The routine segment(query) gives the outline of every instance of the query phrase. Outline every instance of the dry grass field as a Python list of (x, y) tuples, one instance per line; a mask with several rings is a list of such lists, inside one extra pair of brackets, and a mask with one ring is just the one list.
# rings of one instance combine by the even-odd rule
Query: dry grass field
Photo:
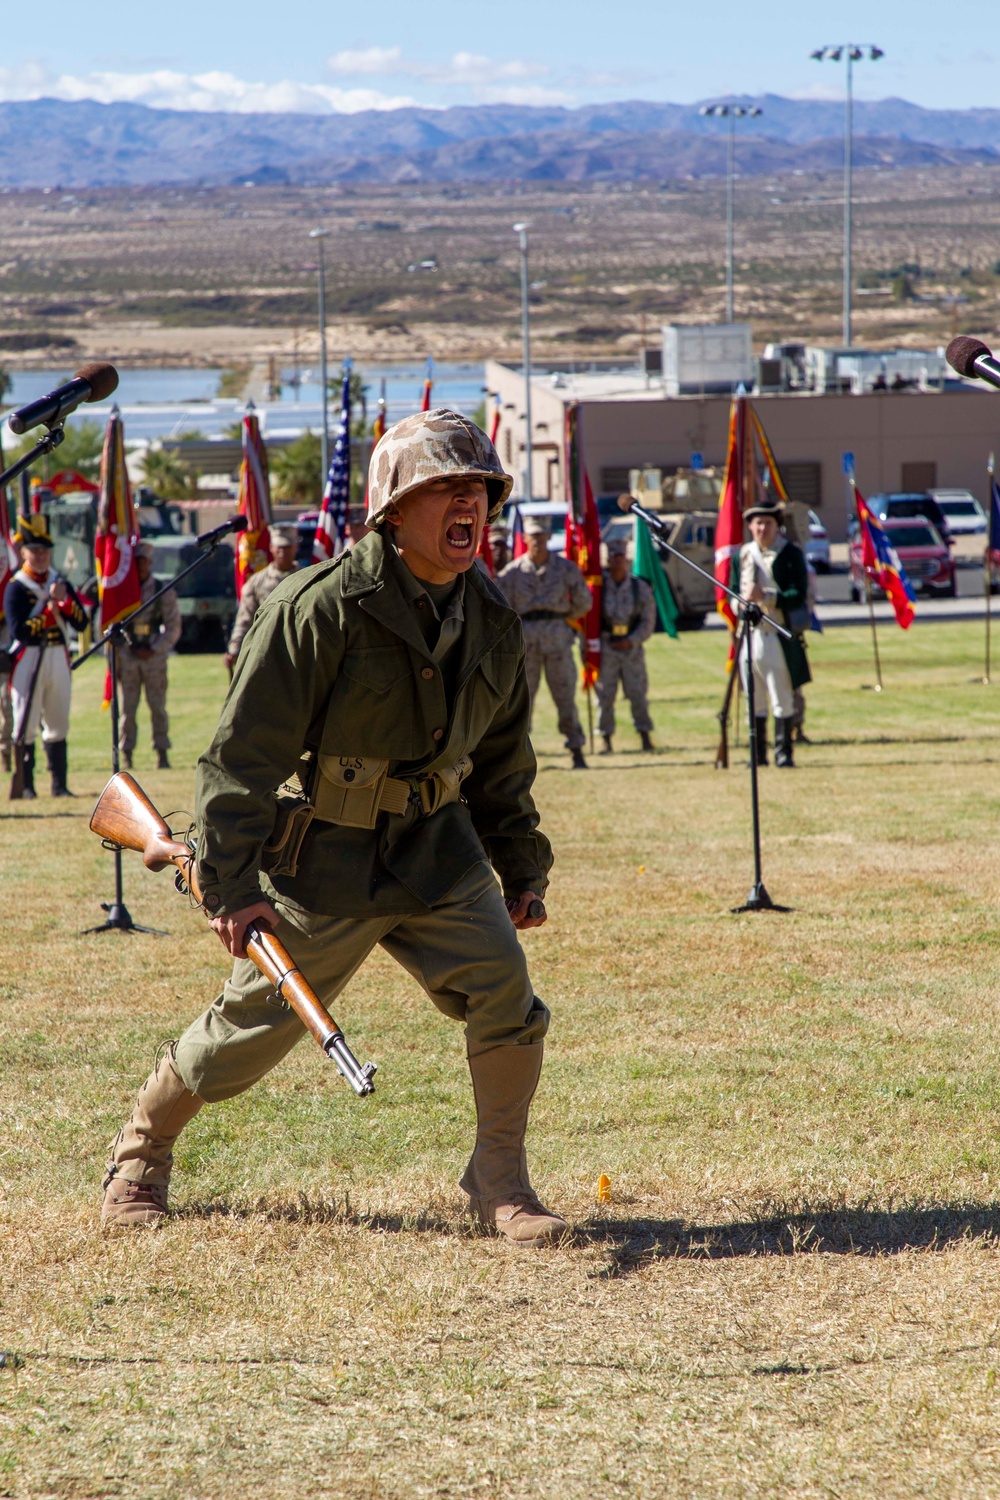
[[(643, 335), (652, 343), (662, 322), (716, 320), (724, 316), (724, 183), (702, 180), (580, 186), (538, 183), (479, 187), (329, 188), (248, 187), (3, 193), (3, 248), (0, 252), (0, 363), (52, 364), (94, 354), (131, 364), (232, 364), (316, 358), (314, 249), (306, 235), (317, 222), (326, 226), (331, 357), (383, 362), (432, 354), (452, 360), (519, 355), (519, 290), (514, 220), (530, 220), (534, 346), (538, 359), (634, 355)], [(957, 331), (989, 332), (1000, 310), (997, 245), (1000, 240), (1000, 167), (960, 169), (865, 170), (855, 176), (856, 339), (874, 345), (936, 345)], [(842, 183), (839, 174), (788, 174), (740, 181), (737, 204), (737, 315), (752, 320), (756, 340), (809, 337), (829, 342), (840, 338)], [(892, 300), (892, 273), (907, 267), (909, 300)], [(407, 269), (430, 257), (437, 261), (433, 272)]]
[[(629, 728), (619, 728), (620, 755), (572, 775), (545, 704), (537, 728), (540, 805), (558, 855), (546, 929), (526, 936), (536, 985), (556, 1015), (529, 1146), (538, 1187), (575, 1222), (574, 1238), (551, 1252), (520, 1251), (471, 1231), (456, 1187), (473, 1119), (460, 1036), (382, 955), (370, 962), (344, 996), (340, 1017), (359, 1056), (379, 1062), (379, 1094), (362, 1106), (308, 1041), (254, 1092), (203, 1112), (181, 1139), (171, 1223), (157, 1232), (103, 1237), (97, 1222), (103, 1155), (162, 1039), (176, 1035), (219, 988), (225, 960), (201, 915), (130, 856), (125, 891), (134, 916), (171, 935), (80, 937), (112, 890), (111, 860), (86, 829), (91, 803), (109, 771), (97, 667), (76, 683), (70, 803), (4, 804), (0, 828), (5, 913), (0, 1115), (0, 1495), (14, 1498), (328, 1496), (336, 1500), (659, 1497), (982, 1497), (1000, 1494), (1000, 1156), (997, 1082), (1000, 690), (968, 683), (981, 665), (981, 626), (920, 626), (883, 632), (886, 692), (871, 694), (870, 642), (863, 630), (835, 630), (814, 641), (809, 733), (795, 773), (763, 772), (764, 878), (790, 915), (730, 915), (749, 887), (748, 778), (738, 752), (728, 774), (712, 769), (724, 641), (710, 632), (652, 646), (658, 753), (643, 756)], [(164, 811), (190, 807), (194, 759), (210, 732), (223, 681), (217, 657), (173, 661), (174, 771), (136, 773)], [(599, 1173), (612, 1179), (611, 1202), (595, 1201)]]

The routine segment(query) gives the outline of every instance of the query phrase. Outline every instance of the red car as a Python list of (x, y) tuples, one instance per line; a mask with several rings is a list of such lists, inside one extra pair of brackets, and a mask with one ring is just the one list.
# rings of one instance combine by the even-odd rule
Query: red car
[[(951, 551), (932, 524), (920, 517), (886, 521), (881, 523), (915, 592), (952, 597), (957, 596), (956, 567)], [(860, 537), (856, 537), (850, 545), (851, 600), (858, 603), (864, 596), (864, 578)], [(882, 595), (873, 582), (871, 591), (876, 598)]]

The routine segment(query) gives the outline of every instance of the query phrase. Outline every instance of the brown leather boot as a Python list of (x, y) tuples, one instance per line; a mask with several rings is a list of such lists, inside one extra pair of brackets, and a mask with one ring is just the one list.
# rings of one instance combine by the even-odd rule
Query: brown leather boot
[(518, 1245), (539, 1246), (553, 1242), (569, 1232), (565, 1220), (543, 1207), (529, 1183), (524, 1141), (529, 1108), (538, 1083), (542, 1063), (543, 1043), (470, 1049), (468, 1059), (475, 1095), (478, 1123), (476, 1145), (460, 1184), (469, 1195), (471, 1211), (478, 1219)]
[(181, 1130), (200, 1110), (205, 1101), (185, 1087), (174, 1067), (172, 1043), (139, 1092), (131, 1118), (121, 1130), (112, 1148), (112, 1158), (102, 1185), (105, 1191), (101, 1223), (128, 1226), (160, 1223), (167, 1214), (167, 1186), (173, 1161), (172, 1148)]

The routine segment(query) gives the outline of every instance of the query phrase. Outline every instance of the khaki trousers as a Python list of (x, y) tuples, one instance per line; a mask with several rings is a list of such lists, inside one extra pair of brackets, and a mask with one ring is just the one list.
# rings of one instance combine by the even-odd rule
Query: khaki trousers
[(159, 751), (170, 750), (168, 714), (166, 708), (168, 680), (166, 653), (158, 653), (148, 659), (135, 657), (127, 646), (118, 652), (118, 678), (121, 690), (121, 715), (119, 741), (120, 750), (134, 751), (137, 739), (137, 715), (141, 692), (144, 687), (151, 715), (153, 748)]
[(585, 737), (577, 710), (575, 699), (577, 671), (572, 649), (570, 645), (547, 649), (543, 643), (526, 634), (525, 672), (532, 709), (539, 689), (543, 667), (547, 683), (556, 706), (558, 731), (563, 735), (567, 748), (571, 750), (582, 749), (585, 743)]
[(599, 732), (607, 737), (613, 735), (616, 727), (614, 704), (620, 682), (631, 709), (634, 726), (638, 733), (652, 733), (653, 725), (648, 704), (648, 678), (643, 645), (633, 646), (626, 650), (616, 650), (612, 644), (612, 637), (604, 635), (601, 642), (601, 667), (596, 687), (600, 710)]
[[(335, 918), (303, 913), (275, 902), (281, 919), (275, 932), (321, 1000), (330, 1007), (373, 948), (379, 944), (418, 981), (442, 1014), (465, 1024), (467, 1042), (472, 1049), (539, 1042), (548, 1028), (549, 1011), (533, 993), (523, 952), (491, 870), (482, 862), (467, 874), (444, 902), (425, 912), (368, 919)], [(238, 960), (223, 993), (178, 1041), (173, 1062), (186, 1088), (211, 1103), (241, 1094), (276, 1066), (305, 1034), (303, 1025), (249, 960)]]

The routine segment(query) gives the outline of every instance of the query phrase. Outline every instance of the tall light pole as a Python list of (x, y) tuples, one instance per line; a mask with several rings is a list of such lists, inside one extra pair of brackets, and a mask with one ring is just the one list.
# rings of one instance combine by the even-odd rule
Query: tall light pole
[(700, 107), (699, 113), (703, 116), (728, 118), (727, 186), (727, 280), (726, 322), (734, 323), (734, 192), (735, 170), (735, 127), (737, 118), (757, 118), (764, 112), (760, 107), (729, 104), (717, 104)]
[(847, 43), (818, 48), (809, 55), (816, 61), (830, 60), (839, 63), (843, 57), (846, 62), (845, 142), (844, 187), (844, 258), (843, 281), (843, 343), (845, 348), (850, 348), (852, 343), (852, 174), (853, 130), (853, 65), (867, 56), (868, 60), (875, 61), (884, 56), (884, 50), (872, 44)]
[(328, 389), (326, 331), (325, 292), (325, 271), (323, 241), (331, 232), (320, 228), (309, 231), (309, 237), (317, 241), (318, 261), (318, 316), (320, 340), (320, 367), (322, 412), (321, 433), (321, 455), (322, 471), (321, 486), (325, 483), (329, 468)]
[(513, 225), (514, 232), (519, 235), (519, 243), (521, 267), (522, 331), (526, 436), (525, 441), (525, 464), (522, 485), (522, 498), (530, 501), (532, 497), (533, 470), (531, 393), (531, 368), (528, 257), (528, 222)]

